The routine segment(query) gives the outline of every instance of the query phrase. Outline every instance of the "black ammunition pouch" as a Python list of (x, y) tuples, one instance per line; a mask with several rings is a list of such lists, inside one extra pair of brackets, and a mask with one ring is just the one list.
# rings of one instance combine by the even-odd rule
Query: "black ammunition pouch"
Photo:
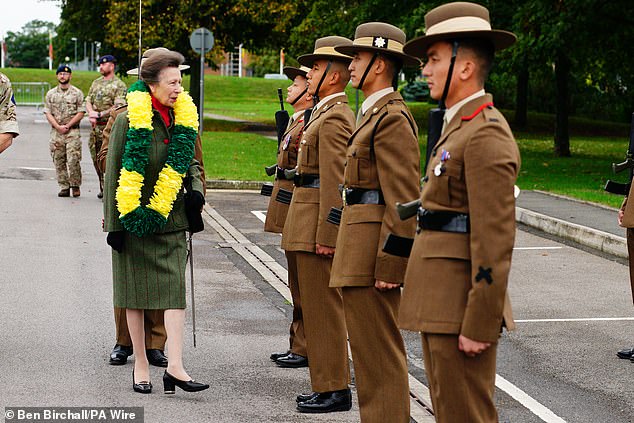
[(292, 191), (286, 190), (282, 188), (280, 188), (277, 195), (275, 200), (278, 202), (289, 205), (291, 202), (292, 197), (293, 193)]
[(301, 175), (295, 175), (293, 180), (296, 187), (316, 188), (320, 188), (320, 182), (319, 175), (309, 174), (303, 174)]
[(333, 206), (330, 210), (328, 215), (326, 221), (332, 224), (339, 226), (341, 221), (342, 213), (342, 209), (334, 207)]
[(429, 230), (459, 233), (470, 233), (470, 224), (469, 215), (461, 213), (445, 211), (433, 211), (420, 208), (418, 212), (418, 231), (423, 230)]
[(389, 254), (401, 257), (409, 257), (413, 243), (414, 239), (412, 238), (401, 237), (390, 233), (386, 238), (384, 244), (382, 248), (383, 251)]
[(266, 196), (270, 197), (272, 195), (273, 187), (274, 187), (273, 184), (268, 183), (264, 183), (261, 188), (261, 190), (260, 194)]
[(385, 205), (385, 201), (382, 192), (379, 190), (375, 190), (356, 188), (344, 188), (342, 192), (342, 198), (344, 202), (344, 205), (367, 204), (381, 205)]

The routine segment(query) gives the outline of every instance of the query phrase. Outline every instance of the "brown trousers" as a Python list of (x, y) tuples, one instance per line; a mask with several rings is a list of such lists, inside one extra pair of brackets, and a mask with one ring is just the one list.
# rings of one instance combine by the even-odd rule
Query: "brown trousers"
[(289, 340), (290, 350), (292, 353), (307, 357), (306, 342), (300, 293), (299, 288), (297, 264), (296, 257), (293, 252), (285, 252), (288, 266), (288, 282), (293, 304), (293, 319), (290, 326), (290, 335)]
[[(146, 349), (153, 349), (164, 350), (167, 337), (164, 325), (164, 310), (144, 310), (144, 321), (145, 341)], [(128, 328), (125, 308), (114, 307), (114, 312), (116, 331), (116, 343), (125, 346), (132, 346), (132, 342), (130, 336)]]
[(407, 362), (404, 343), (397, 324), (400, 299), (400, 289), (393, 289), (382, 292), (373, 287), (343, 287), (342, 291), (346, 321), (354, 367), (361, 421), (363, 423), (410, 423), (410, 403)]
[(498, 417), (493, 398), (495, 389), (496, 359), (497, 344), (493, 344), (482, 353), (472, 358), (468, 357), (458, 349), (458, 335), (452, 334), (435, 334), (422, 332), (422, 339), (425, 369), (429, 381), (433, 408), (437, 423), (454, 423), (458, 422), (481, 423), (498, 423)]
[(347, 336), (341, 291), (336, 288), (329, 288), (330, 271), (333, 260), (311, 253), (299, 251), (296, 254), (299, 286), (301, 295), (307, 351), (310, 362), (309, 368), (311, 379), (311, 384), (313, 392), (326, 392), (346, 389), (350, 378), (347, 349)]

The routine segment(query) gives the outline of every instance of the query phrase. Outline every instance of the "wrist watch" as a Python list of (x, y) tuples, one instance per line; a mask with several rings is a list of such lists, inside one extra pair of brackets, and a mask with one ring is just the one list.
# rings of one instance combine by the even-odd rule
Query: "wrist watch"
[(101, 112), (98, 112), (98, 119), (102, 118), (101, 117)]

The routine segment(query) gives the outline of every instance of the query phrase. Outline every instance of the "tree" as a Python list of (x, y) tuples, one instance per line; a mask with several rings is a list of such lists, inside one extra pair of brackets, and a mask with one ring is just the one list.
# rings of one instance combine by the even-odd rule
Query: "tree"
[[(245, 48), (256, 51), (280, 44), (287, 36), (286, 31), (292, 20), (297, 14), (305, 0), (294, 2), (274, 0), (256, 2), (247, 0), (203, 0), (199, 1), (187, 0), (176, 2), (169, 0), (142, 0), (142, 49), (161, 46), (181, 52), (190, 64), (198, 62), (198, 57), (190, 47), (189, 38), (192, 31), (199, 27), (205, 27), (213, 32), (215, 40), (214, 50), (206, 56), (207, 63), (211, 63), (225, 51), (231, 51), (241, 43)], [(122, 69), (136, 68), (138, 45), (138, 15), (139, 3), (126, 0), (112, 0), (106, 13), (106, 42), (111, 48), (111, 52), (120, 58), (119, 64)], [(193, 98), (198, 102), (199, 78), (199, 66), (191, 66), (190, 92)]]
[(10, 59), (9, 64), (16, 67), (45, 68), (48, 67), (48, 59), (49, 31), (53, 31), (55, 27), (54, 23), (38, 20), (32, 20), (24, 25), (19, 32), (8, 32), (6, 39)]
[(69, 0), (63, 0), (61, 7), (60, 23), (57, 29), (57, 35), (54, 41), (54, 49), (56, 57), (74, 57), (75, 42), (71, 38), (77, 38), (77, 42), (80, 46), (86, 43), (91, 44), (96, 41), (101, 43), (101, 51), (109, 51), (110, 47), (105, 41), (106, 36), (105, 23), (105, 14), (108, 8), (109, 1), (105, 0), (92, 0), (88, 8), (85, 1)]

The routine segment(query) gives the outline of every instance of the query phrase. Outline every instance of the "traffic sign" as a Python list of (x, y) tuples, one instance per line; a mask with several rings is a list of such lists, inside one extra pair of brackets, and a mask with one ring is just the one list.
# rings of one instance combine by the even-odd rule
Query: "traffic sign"
[(213, 48), (214, 42), (214, 38), (212, 32), (205, 28), (199, 28), (194, 30), (190, 36), (190, 44), (192, 48), (196, 53), (200, 54), (204, 54), (208, 52)]

